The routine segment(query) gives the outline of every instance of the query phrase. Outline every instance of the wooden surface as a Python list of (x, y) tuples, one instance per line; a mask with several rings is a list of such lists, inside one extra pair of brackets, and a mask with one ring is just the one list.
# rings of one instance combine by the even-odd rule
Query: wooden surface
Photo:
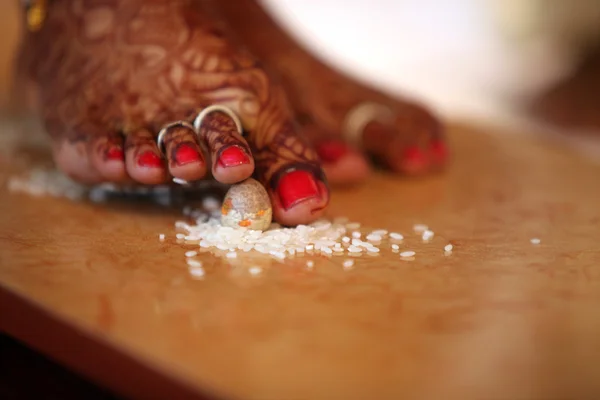
[(0, 2), (0, 111), (8, 105), (11, 87), (13, 83), (14, 65), (14, 61), (20, 33), (23, 16), (20, 12), (20, 1), (4, 0)]
[[(335, 191), (330, 216), (347, 216), (365, 226), (400, 231), (408, 237), (404, 246), (418, 252), (414, 261), (402, 261), (386, 247), (379, 257), (362, 256), (349, 271), (340, 266), (345, 257), (329, 259), (315, 256), (315, 269), (306, 269), (306, 257), (280, 263), (272, 259), (230, 260), (202, 256), (208, 274), (200, 280), (189, 277), (183, 252), (192, 247), (175, 243), (173, 224), (180, 214), (133, 203), (100, 205), (6, 193), (9, 156), (1, 156), (2, 186), (0, 193), (0, 327), (98, 381), (126, 394), (144, 396), (137, 388), (179, 390), (181, 398), (200, 392), (226, 398), (255, 399), (591, 399), (600, 397), (600, 181), (600, 166), (557, 144), (522, 135), (494, 133), (457, 126), (450, 131), (456, 160), (446, 175), (423, 180), (407, 180), (380, 174), (363, 187)], [(424, 245), (410, 232), (413, 223), (427, 223), (437, 234), (432, 242)], [(449, 241), (455, 245), (453, 255), (445, 256), (442, 249)], [(260, 264), (263, 274), (252, 277), (247, 268)], [(168, 234), (166, 242), (158, 242), (158, 233)], [(542, 240), (537, 247), (529, 242), (535, 236)]]

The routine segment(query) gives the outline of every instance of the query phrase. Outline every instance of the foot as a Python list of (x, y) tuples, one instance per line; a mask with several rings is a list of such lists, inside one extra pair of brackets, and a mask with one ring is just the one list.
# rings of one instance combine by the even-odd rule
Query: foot
[(600, 116), (597, 111), (598, 107), (597, 93), (600, 89), (600, 47), (592, 50), (582, 62), (578, 69), (572, 74), (552, 87), (546, 92), (534, 99), (530, 105), (530, 110), (533, 116), (542, 122), (560, 128), (566, 135), (578, 134), (597, 135), (600, 130)]
[(443, 128), (437, 119), (424, 108), (413, 103), (392, 98), (367, 87), (339, 73), (316, 59), (283, 31), (255, 0), (239, 0), (232, 2), (213, 0), (213, 5), (224, 17), (252, 51), (279, 74), (297, 117), (305, 133), (309, 136), (321, 158), (323, 166), (330, 181), (339, 183), (364, 180), (371, 169), (365, 155), (375, 156), (376, 161), (396, 172), (411, 175), (423, 174), (441, 169), (448, 161), (448, 153), (443, 136)]
[[(227, 27), (221, 26), (204, 6), (204, 2), (188, 0), (140, 0), (103, 2), (63, 0), (50, 2), (46, 17), (39, 26), (31, 26), (23, 47), (25, 66), (39, 87), (40, 107), (46, 127), (52, 139), (54, 157), (58, 167), (75, 179), (84, 183), (113, 182), (136, 182), (149, 185), (163, 184), (173, 177), (189, 181), (211, 177), (226, 184), (238, 182), (253, 175), (264, 184), (271, 197), (275, 221), (287, 225), (311, 222), (321, 215), (330, 198), (316, 152), (297, 132), (282, 88), (276, 84), (251, 56), (227, 37)], [(208, 113), (196, 131), (192, 125), (199, 111), (216, 104), (228, 107), (241, 121), (241, 131), (230, 114), (220, 111)], [(161, 145), (157, 145), (157, 136), (162, 129)]]

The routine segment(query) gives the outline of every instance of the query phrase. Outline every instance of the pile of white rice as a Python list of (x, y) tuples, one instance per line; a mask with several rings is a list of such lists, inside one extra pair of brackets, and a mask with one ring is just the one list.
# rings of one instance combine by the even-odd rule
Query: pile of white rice
[(8, 190), (11, 192), (25, 193), (37, 197), (43, 196), (64, 197), (73, 200), (80, 200), (87, 197), (88, 190), (86, 187), (75, 182), (59, 171), (52, 169), (45, 169), (40, 168), (31, 170), (28, 174), (21, 176), (13, 176), (8, 181)]
[[(399, 249), (404, 240), (403, 234), (382, 229), (361, 231), (361, 223), (351, 222), (346, 217), (336, 218), (331, 221), (323, 219), (307, 225), (301, 225), (291, 228), (286, 228), (274, 223), (265, 231), (226, 227), (220, 224), (220, 201), (213, 197), (205, 197), (201, 209), (184, 208), (184, 214), (196, 222), (177, 221), (175, 226), (180, 232), (176, 234), (177, 240), (190, 244), (197, 244), (199, 251), (211, 250), (217, 256), (229, 258), (237, 258), (239, 253), (257, 252), (281, 260), (290, 257), (307, 255), (358, 257), (362, 255), (377, 255), (385, 245), (404, 260), (414, 259), (416, 252), (409, 249)], [(33, 169), (27, 176), (13, 177), (8, 182), (8, 189), (13, 192), (23, 192), (35, 196), (65, 197), (74, 200), (87, 199), (98, 202), (104, 201), (108, 193), (120, 190), (112, 185), (101, 185), (91, 189), (73, 181), (57, 170), (49, 169)], [(159, 203), (161, 198), (168, 195), (170, 188), (163, 186), (150, 189), (142, 187), (125, 191), (143, 194), (153, 194)], [(423, 242), (430, 242), (435, 234), (425, 224), (417, 224), (413, 226), (414, 234), (419, 235)], [(190, 250), (185, 253), (190, 267), (201, 267), (194, 258), (198, 252)], [(444, 250), (446, 255), (451, 255), (453, 248), (452, 244), (446, 244)], [(351, 268), (355, 263), (347, 258), (343, 263), (345, 268)], [(165, 241), (165, 234), (160, 233), (159, 240)], [(312, 267), (308, 264), (313, 263), (310, 259), (306, 265)]]
[(382, 239), (382, 235), (370, 235), (370, 240), (360, 240), (360, 231), (351, 228), (357, 224), (345, 223), (339, 219), (332, 222), (325, 220), (320, 220), (308, 225), (299, 225), (293, 228), (285, 228), (273, 223), (267, 231), (260, 231), (243, 228), (234, 228), (222, 226), (218, 217), (207, 218), (203, 216), (198, 219), (196, 225), (191, 225), (183, 221), (176, 222), (176, 227), (187, 233), (179, 234), (178, 238), (190, 242), (198, 242), (200, 248), (212, 248), (229, 252), (228, 257), (234, 257), (231, 253), (240, 251), (245, 252), (254, 251), (282, 259), (306, 252), (317, 252), (327, 255), (337, 256), (346, 254), (351, 255), (366, 253), (377, 254), (380, 250), (378, 246)]
[[(210, 251), (217, 256), (229, 258), (237, 258), (239, 253), (258, 252), (281, 260), (290, 257), (310, 255), (357, 257), (364, 255), (378, 255), (384, 246), (399, 254), (401, 259), (413, 259), (417, 252), (407, 249), (400, 253), (400, 246), (404, 240), (404, 235), (382, 229), (361, 231), (361, 223), (351, 222), (345, 217), (336, 218), (331, 221), (325, 219), (319, 220), (308, 225), (301, 225), (291, 228), (285, 228), (274, 222), (265, 232), (243, 228), (234, 228), (223, 226), (220, 222), (219, 203), (213, 199), (206, 199), (201, 210), (184, 209), (184, 214), (194, 219), (195, 223), (179, 221), (174, 225), (180, 232), (176, 234), (177, 241), (199, 246), (199, 251)], [(415, 224), (413, 228), (414, 233), (420, 236), (424, 243), (430, 242), (435, 234), (425, 224)], [(198, 251), (187, 251), (188, 262), (193, 264), (197, 262), (194, 258)], [(448, 256), (452, 250), (452, 245), (447, 245), (444, 249)], [(354, 263), (347, 260), (342, 264), (349, 269)], [(159, 240), (165, 240), (165, 235), (160, 233)]]

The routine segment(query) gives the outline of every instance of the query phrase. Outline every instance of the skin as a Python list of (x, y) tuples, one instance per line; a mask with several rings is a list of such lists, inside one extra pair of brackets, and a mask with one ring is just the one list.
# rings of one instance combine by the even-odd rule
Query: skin
[[(321, 216), (330, 197), (316, 152), (298, 130), (282, 86), (271, 77), (252, 55), (237, 44), (228, 34), (228, 28), (205, 7), (206, 3), (189, 0), (58, 0), (50, 3), (47, 16), (40, 31), (27, 33), (21, 57), (22, 66), (38, 86), (40, 111), (53, 143), (53, 152), (57, 165), (73, 178), (86, 183), (109, 181), (160, 184), (174, 177), (186, 180), (202, 179), (210, 173), (223, 183), (233, 183), (254, 175), (266, 188), (271, 198), (275, 221), (290, 225), (310, 222)], [(157, 133), (167, 124), (181, 120), (191, 123), (200, 110), (214, 104), (225, 105), (237, 114), (243, 123), (245, 138), (238, 133), (232, 120), (224, 113), (211, 113), (204, 121), (199, 135), (184, 125), (173, 126), (164, 136), (164, 157), (156, 142)], [(280, 194), (280, 182), (292, 171), (307, 171), (319, 192), (283, 206)], [(228, 146), (235, 146), (249, 156), (250, 162), (227, 168), (221, 166), (217, 157)]]
[[(438, 171), (446, 164), (448, 153), (443, 137), (443, 129), (437, 118), (422, 106), (405, 100), (390, 97), (357, 82), (329, 67), (303, 48), (282, 29), (259, 4), (257, 0), (243, 0), (229, 1), (207, 0), (249, 49), (267, 65), (274, 69), (280, 78), (303, 130), (319, 150), (337, 142), (337, 147), (346, 146), (347, 150), (342, 157), (324, 163), (325, 172), (333, 183), (364, 181), (370, 170), (365, 154), (372, 156), (395, 172), (412, 175)], [(373, 121), (364, 128), (361, 149), (356, 149), (346, 144), (343, 135), (343, 123), (349, 111), (356, 105), (366, 101), (372, 101), (389, 107), (395, 113), (395, 121), (385, 124)]]

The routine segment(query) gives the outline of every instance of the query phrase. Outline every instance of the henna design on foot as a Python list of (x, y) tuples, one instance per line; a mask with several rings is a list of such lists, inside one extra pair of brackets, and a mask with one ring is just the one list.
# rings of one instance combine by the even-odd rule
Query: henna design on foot
[[(319, 210), (326, 205), (329, 197), (316, 154), (307, 142), (301, 138), (295, 125), (282, 87), (261, 66), (257, 59), (241, 48), (228, 35), (227, 28), (212, 17), (204, 2), (188, 0), (135, 0), (121, 1), (63, 0), (49, 3), (47, 18), (38, 31), (27, 33), (23, 50), (27, 55), (21, 58), (29, 63), (24, 66), (39, 87), (41, 111), (47, 129), (54, 143), (57, 165), (79, 172), (78, 179), (91, 183), (129, 178), (144, 184), (164, 183), (171, 175), (188, 181), (206, 177), (206, 156), (212, 158), (215, 177), (223, 182), (233, 183), (250, 175), (255, 164), (255, 175), (267, 187), (276, 203), (275, 218), (283, 224), (307, 223), (318, 217)], [(226, 106), (239, 115), (249, 136), (242, 138), (220, 114), (207, 119), (206, 142), (200, 141), (194, 131), (186, 127), (173, 127), (164, 135), (165, 157), (164, 163), (155, 141), (160, 128), (174, 121), (191, 121), (200, 109), (215, 104)], [(282, 202), (278, 193), (286, 175), (299, 170), (309, 171), (319, 190), (318, 196), (301, 201), (308, 191), (296, 195), (292, 202), (289, 195)], [(117, 160), (118, 148), (124, 149), (124, 160)], [(235, 172), (248, 167), (249, 171), (236, 176)], [(211, 154), (203, 154), (203, 144)], [(243, 155), (249, 156), (249, 163), (244, 162)]]

